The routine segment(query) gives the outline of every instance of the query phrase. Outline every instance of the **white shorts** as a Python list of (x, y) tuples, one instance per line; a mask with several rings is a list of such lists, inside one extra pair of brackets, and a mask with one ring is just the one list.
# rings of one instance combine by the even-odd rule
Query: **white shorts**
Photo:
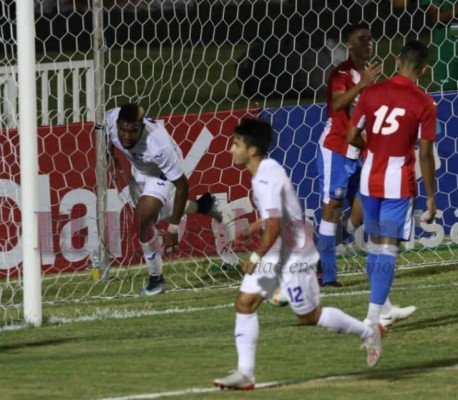
[(270, 297), (279, 285), (282, 291), (288, 298), (290, 307), (296, 315), (304, 315), (316, 309), (319, 305), (319, 287), (314, 266), (302, 265), (300, 261), (296, 258), (290, 257), (287, 262), (281, 266), (272, 264), (267, 260), (261, 260), (252, 274), (246, 274), (243, 279), (240, 288), (240, 292), (252, 294), (259, 294), (265, 298)]
[(133, 175), (129, 185), (129, 189), (132, 206), (135, 207), (138, 201), (141, 196), (149, 196), (157, 198), (163, 204), (157, 220), (164, 220), (168, 218), (172, 215), (174, 199), (176, 189), (173, 183), (165, 179), (158, 177), (148, 176), (136, 171), (132, 171)]

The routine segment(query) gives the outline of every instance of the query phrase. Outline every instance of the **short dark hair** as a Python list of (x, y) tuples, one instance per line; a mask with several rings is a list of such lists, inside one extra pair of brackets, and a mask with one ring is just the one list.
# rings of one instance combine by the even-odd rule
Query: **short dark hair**
[(257, 148), (259, 153), (258, 155), (262, 157), (266, 156), (269, 148), (271, 144), (273, 136), (273, 131), (272, 127), (269, 123), (261, 121), (257, 119), (253, 118), (243, 118), (238, 125), (235, 130), (235, 134), (242, 137), (247, 147), (253, 146)]
[(368, 30), (370, 31), (369, 25), (363, 22), (359, 22), (361, 23), (347, 25), (344, 29), (343, 32), (343, 38), (344, 42), (347, 42), (352, 34), (357, 31), (360, 30)]
[(120, 111), (118, 116), (118, 120), (131, 123), (137, 122), (141, 122), (143, 118), (144, 114), (144, 111), (142, 107), (135, 103), (129, 103), (122, 106), (121, 105)]
[(429, 51), (427, 46), (423, 43), (419, 41), (415, 40), (410, 40), (402, 47), (399, 58), (403, 64), (409, 66), (414, 69), (418, 71), (422, 69), (428, 63)]

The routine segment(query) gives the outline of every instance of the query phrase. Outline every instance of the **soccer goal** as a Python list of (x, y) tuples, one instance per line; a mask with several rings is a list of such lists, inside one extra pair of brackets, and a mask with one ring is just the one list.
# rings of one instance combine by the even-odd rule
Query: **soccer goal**
[[(278, 135), (271, 155), (287, 167), (301, 199), (305, 218), (316, 226), (321, 216), (316, 165), (317, 143), (326, 119), (325, 98), (326, 80), (332, 68), (347, 57), (341, 34), (348, 23), (366, 22), (370, 26), (375, 43), (374, 60), (383, 64), (383, 79), (395, 73), (395, 59), (406, 38), (418, 38), (431, 45), (433, 70), (452, 60), (438, 60), (432, 32), (437, 27), (428, 22), (427, 8), (410, 1), (315, 1), (181, 0), (159, 1), (128, 0), (36, 2), (34, 11), (24, 0), (0, 4), (0, 112), (0, 304), (2, 325), (20, 321), (41, 325), (41, 302), (47, 305), (136, 296), (148, 278), (133, 224), (127, 184), (130, 177), (127, 163), (115, 174), (107, 173), (102, 122), (104, 110), (132, 101), (141, 103), (149, 115), (161, 121), (180, 146), (185, 158), (184, 168), (191, 185), (191, 197), (196, 198), (208, 191), (214, 193), (225, 213), (223, 224), (203, 216), (189, 216), (183, 223), (180, 250), (166, 257), (164, 271), (169, 291), (237, 286), (240, 282), (239, 259), (250, 246), (234, 242), (235, 232), (255, 219), (250, 197), (250, 177), (233, 166), (228, 150), (232, 132), (239, 119), (248, 114), (270, 121)], [(456, 186), (457, 163), (457, 91), (444, 91), (430, 71), (419, 83), (429, 92), (433, 93), (439, 108), (438, 142), (436, 147), (438, 215), (435, 223), (425, 227), (420, 221), (425, 199), (421, 192), (416, 207), (416, 236), (404, 246), (398, 262), (400, 268), (453, 264), (458, 260), (458, 190)], [(363, 272), (365, 243), (361, 228), (353, 238), (339, 245), (339, 266), (341, 274)], [(100, 273), (94, 273), (90, 256), (96, 253), (101, 261)]]

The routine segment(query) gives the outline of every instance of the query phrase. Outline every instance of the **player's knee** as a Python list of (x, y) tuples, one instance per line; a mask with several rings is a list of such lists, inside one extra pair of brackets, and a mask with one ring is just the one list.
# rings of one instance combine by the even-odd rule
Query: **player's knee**
[(320, 317), (321, 315), (321, 309), (322, 308), (318, 307), (317, 308), (310, 312), (306, 314), (301, 315), (297, 315), (299, 321), (302, 325), (306, 325), (310, 326), (317, 325)]
[(235, 304), (235, 308), (236, 312), (244, 314), (250, 314), (255, 312), (261, 303), (263, 299), (259, 296), (246, 294), (244, 293), (240, 293), (236, 299)]

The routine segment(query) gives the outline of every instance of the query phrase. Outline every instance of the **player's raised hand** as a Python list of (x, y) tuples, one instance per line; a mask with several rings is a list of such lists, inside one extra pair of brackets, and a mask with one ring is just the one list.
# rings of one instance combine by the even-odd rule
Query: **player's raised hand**
[(370, 64), (367, 65), (365, 69), (362, 73), (361, 80), (360, 82), (361, 86), (365, 87), (373, 83), (378, 79), (381, 74), (382, 70), (382, 66), (377, 62)]

